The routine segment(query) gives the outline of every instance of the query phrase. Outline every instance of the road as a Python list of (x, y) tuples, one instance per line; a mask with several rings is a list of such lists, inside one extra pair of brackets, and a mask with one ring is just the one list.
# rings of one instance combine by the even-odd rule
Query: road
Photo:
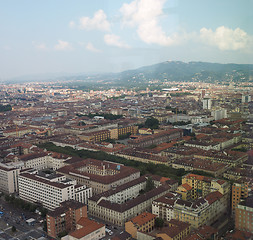
[[(46, 233), (43, 230), (43, 223), (39, 223), (39, 222), (42, 218), (38, 215), (25, 210), (13, 207), (13, 205), (5, 201), (4, 199), (0, 198), (0, 207), (4, 214), (0, 219), (0, 240), (3, 239), (9, 239), (7, 240), (14, 239), (18, 240), (33, 239), (38, 239), (45, 236), (44, 240), (45, 239), (50, 239), (46, 237)], [(33, 227), (26, 224), (26, 219), (30, 219), (28, 218), (33, 218), (37, 221), (36, 222)], [(13, 226), (17, 229), (14, 233), (12, 230)]]

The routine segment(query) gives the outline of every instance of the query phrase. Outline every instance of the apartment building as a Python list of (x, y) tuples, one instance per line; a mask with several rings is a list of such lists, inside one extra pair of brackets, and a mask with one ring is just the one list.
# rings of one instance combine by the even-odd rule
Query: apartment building
[(199, 139), (193, 140), (191, 140), (185, 143), (184, 145), (190, 147), (199, 148), (205, 150), (222, 150), (231, 146), (241, 141), (241, 137), (242, 138), (240, 133), (235, 134), (229, 133), (219, 133), (221, 134), (217, 134), (210, 136), (205, 136)]
[(174, 204), (176, 200), (180, 198), (180, 195), (174, 192), (170, 192), (165, 195), (161, 197), (154, 200), (153, 199), (152, 206), (152, 213), (156, 215), (156, 216), (165, 220), (165, 221), (169, 221), (174, 218)]
[(47, 225), (47, 232), (50, 237), (57, 238), (59, 233), (66, 231), (68, 232), (73, 231), (76, 229), (76, 223), (83, 217), (87, 217), (87, 206), (82, 203), (73, 200), (70, 200), (60, 203), (60, 207), (57, 208), (53, 211), (49, 211), (46, 217)]
[(137, 231), (146, 232), (150, 232), (154, 229), (155, 223), (156, 215), (148, 212), (144, 212), (139, 215), (131, 219), (127, 222), (125, 224), (125, 231), (129, 233), (135, 239), (137, 239)]
[(190, 234), (191, 226), (190, 224), (180, 221), (179, 221), (175, 219), (171, 219), (168, 223), (168, 228), (163, 228), (163, 230), (155, 236), (158, 238), (164, 239), (177, 240), (181, 240), (188, 236)]
[(135, 136), (131, 139), (128, 141), (128, 145), (132, 147), (144, 147), (149, 146), (155, 144), (160, 144), (160, 143), (169, 141), (181, 138), (183, 135), (183, 131), (180, 129), (168, 129), (170, 130), (165, 130), (158, 133), (146, 136), (141, 135)]
[(77, 223), (75, 231), (69, 233), (68, 235), (61, 238), (63, 240), (96, 240), (101, 239), (106, 236), (105, 227), (105, 225), (89, 219), (86, 217), (82, 217)]
[(127, 148), (129, 149), (125, 149), (115, 154), (115, 155), (123, 157), (130, 160), (138, 161), (146, 163), (161, 164), (169, 165), (172, 163), (170, 162), (168, 157), (160, 156), (155, 154), (144, 152), (143, 149), (133, 149)]
[[(115, 202), (109, 200), (110, 196), (105, 197), (101, 196), (99, 199), (95, 197), (90, 198), (88, 202), (89, 214), (111, 224), (120, 226), (124, 226), (125, 222), (136, 216), (141, 212), (149, 211), (151, 210), (152, 202), (155, 199), (169, 192), (169, 187), (163, 186), (155, 188), (148, 192), (147, 193), (141, 194), (134, 198), (123, 203), (119, 203)], [(134, 190), (134, 186), (128, 191)]]
[(221, 217), (225, 213), (227, 212), (227, 201), (220, 192), (217, 191), (209, 193), (207, 196), (198, 199), (193, 202), (189, 201), (185, 201), (180, 199), (176, 200), (174, 204), (174, 215), (175, 219), (185, 222), (188, 222), (193, 228), (197, 228), (203, 225), (210, 225)]
[(218, 191), (227, 197), (227, 199), (229, 198), (230, 188), (230, 186), (228, 182), (223, 180), (213, 178), (194, 174), (190, 173), (182, 177), (182, 185), (187, 184), (192, 188), (191, 193), (191, 199), (198, 199), (196, 198), (205, 196), (211, 192), (216, 191)]
[(117, 129), (118, 131), (118, 136), (120, 136), (128, 134), (128, 133), (133, 134), (137, 134), (138, 130), (138, 126), (131, 125), (133, 126), (122, 126)]
[(63, 174), (68, 178), (76, 180), (77, 184), (85, 185), (92, 188), (93, 194), (98, 194), (107, 191), (112, 188), (123, 184), (138, 178), (140, 177), (140, 172), (133, 168), (107, 161), (102, 161), (89, 158), (63, 167), (57, 170), (58, 173)]
[(18, 176), (20, 172), (20, 170), (23, 166), (23, 164), (24, 163), (20, 162), (13, 163), (15, 162), (8, 164), (0, 163), (0, 191), (1, 191), (8, 194), (15, 193), (19, 192), (18, 191)]
[(238, 204), (242, 199), (246, 199), (248, 196), (249, 186), (248, 182), (243, 182), (239, 183), (233, 183), (232, 188), (232, 194), (231, 198), (232, 206), (232, 212), (234, 215), (235, 211), (235, 210)]
[(88, 197), (92, 195), (91, 188), (83, 188), (80, 186), (75, 187), (77, 182), (66, 178), (64, 175), (58, 174), (47, 175), (47, 174), (40, 173), (36, 172), (24, 172), (19, 175), (19, 184), (18, 182), (19, 190), (19, 194), (20, 198), (26, 201), (34, 203), (40, 203), (46, 208), (50, 210), (54, 210), (56, 208), (60, 206), (61, 202), (68, 200), (82, 200), (83, 204), (87, 201)]
[(49, 157), (47, 152), (41, 152), (37, 153), (31, 153), (19, 156), (19, 159), (24, 162), (24, 167), (27, 168), (31, 168), (35, 169), (40, 170), (48, 168), (48, 165)]
[(192, 196), (194, 196), (193, 192), (193, 188), (187, 183), (183, 183), (182, 185), (178, 186), (177, 190), (175, 191), (178, 193), (182, 196), (182, 200), (191, 200), (192, 198)]
[(100, 131), (85, 133), (84, 133), (80, 135), (79, 136), (80, 139), (85, 141), (98, 142), (104, 141), (111, 138), (110, 130), (100, 130)]
[(248, 232), (253, 233), (253, 197), (249, 197), (239, 203), (238, 203), (235, 209), (235, 228), (239, 230)]

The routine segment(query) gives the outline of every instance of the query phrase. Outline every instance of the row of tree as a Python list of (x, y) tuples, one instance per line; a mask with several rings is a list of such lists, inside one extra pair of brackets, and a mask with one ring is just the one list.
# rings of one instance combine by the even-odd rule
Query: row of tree
[(11, 111), (12, 109), (11, 105), (7, 104), (9, 105), (4, 105), (0, 104), (0, 112), (2, 112)]
[[(133, 167), (139, 170), (140, 170), (141, 175), (150, 174), (152, 174), (170, 178), (180, 181), (182, 176), (189, 172), (187, 172), (183, 168), (177, 169), (172, 168), (172, 167), (161, 164), (146, 163), (132, 160), (130, 160), (117, 156), (105, 153), (106, 152), (98, 151), (80, 150), (76, 150), (70, 147), (59, 147), (50, 142), (48, 142), (38, 145), (38, 146), (42, 148), (46, 148), (47, 150), (61, 153), (73, 156), (77, 156), (84, 159), (88, 158), (92, 158), (100, 160), (105, 160), (123, 164), (127, 166)], [(201, 171), (192, 171), (193, 173), (208, 176), (213, 176), (209, 174)]]
[(44, 217), (46, 217), (47, 211), (48, 210), (44, 208), (40, 205), (36, 205), (25, 201), (19, 198), (17, 198), (13, 195), (4, 194), (4, 197), (5, 201), (6, 201), (13, 205), (13, 207), (18, 208), (20, 208), (31, 212), (35, 212), (36, 208), (37, 209), (41, 212), (41, 216)]

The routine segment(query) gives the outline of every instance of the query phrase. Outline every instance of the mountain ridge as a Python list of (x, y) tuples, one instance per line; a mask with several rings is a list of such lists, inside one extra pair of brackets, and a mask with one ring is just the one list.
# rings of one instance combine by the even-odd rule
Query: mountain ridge
[[(165, 81), (190, 81), (213, 82), (219, 81), (220, 82), (226, 82), (231, 81), (240, 82), (253, 81), (253, 64), (219, 63), (215, 63), (196, 61), (185, 62), (181, 61), (168, 61), (162, 62), (120, 72), (114, 73), (110, 72), (106, 73), (75, 73), (58, 74), (58, 76), (53, 77), (54, 73), (51, 73), (52, 77), (39, 77), (34, 76), (34, 81), (75, 81), (94, 82), (98, 81), (107, 82), (112, 82), (117, 84), (121, 83), (126, 84), (126, 83), (147, 82), (152, 80)], [(18, 80), (13, 79), (8, 83), (17, 82), (26, 82), (31, 81), (31, 77), (19, 77)]]

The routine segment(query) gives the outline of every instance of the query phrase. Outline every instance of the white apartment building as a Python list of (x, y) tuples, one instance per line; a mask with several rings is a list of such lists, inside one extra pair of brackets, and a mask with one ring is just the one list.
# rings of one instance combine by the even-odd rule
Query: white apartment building
[(13, 193), (18, 192), (18, 176), (23, 165), (23, 163), (18, 162), (16, 163), (8, 164), (0, 163), (0, 191), (10, 194)]
[(27, 168), (31, 168), (39, 170), (50, 168), (54, 170), (56, 170), (64, 166), (65, 166), (65, 161), (71, 159), (71, 157), (63, 154), (58, 153), (54, 153), (43, 152), (39, 153), (31, 153), (20, 156), (19, 159), (24, 162), (24, 167)]
[(75, 200), (82, 203), (87, 204), (88, 204), (88, 200), (91, 196), (92, 198), (92, 187), (88, 188), (84, 185), (75, 185)]
[(210, 110), (212, 106), (212, 99), (208, 97), (205, 97), (202, 101), (203, 105), (203, 109), (207, 109)]
[(157, 199), (153, 200), (152, 205), (152, 214), (154, 214), (163, 219), (166, 221), (171, 221), (169, 220), (174, 219), (174, 204), (176, 200), (176, 199), (180, 198), (179, 194), (170, 192), (165, 195)]
[(40, 203), (46, 208), (50, 210), (54, 210), (55, 208), (59, 207), (61, 202), (72, 199), (75, 199), (84, 202), (82, 203), (87, 203), (87, 199), (92, 195), (91, 188), (87, 188), (82, 186), (77, 186), (75, 189), (76, 181), (67, 179), (64, 175), (57, 174), (51, 175), (25, 172), (20, 174), (19, 179), (19, 194), (20, 198), (26, 201), (34, 203)]
[(227, 109), (219, 108), (221, 109), (216, 109), (211, 112), (211, 116), (213, 116), (214, 120), (219, 120), (225, 118), (227, 118)]
[(24, 162), (24, 167), (27, 168), (31, 168), (35, 169), (40, 170), (48, 168), (48, 164), (49, 158), (48, 153), (44, 152), (40, 152), (42, 153), (31, 153), (19, 156), (20, 160)]
[[(123, 226), (125, 222), (141, 213), (142, 212), (151, 210), (152, 202), (153, 200), (162, 196), (169, 192), (169, 187), (165, 186), (160, 186), (144, 194), (138, 195), (139, 191), (144, 189), (146, 184), (145, 178), (143, 175), (141, 178), (133, 180), (133, 181), (117, 187), (115, 190), (110, 190), (106, 192), (96, 195), (89, 199), (88, 203), (89, 213), (90, 215), (112, 224), (114, 225)], [(133, 199), (132, 197), (137, 194)], [(128, 199), (129, 200), (123, 200)]]

